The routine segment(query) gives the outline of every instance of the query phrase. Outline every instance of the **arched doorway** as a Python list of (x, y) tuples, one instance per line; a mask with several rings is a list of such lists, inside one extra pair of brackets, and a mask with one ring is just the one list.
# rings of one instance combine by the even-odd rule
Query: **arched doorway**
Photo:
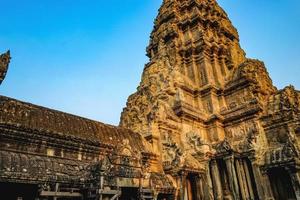
[(273, 168), (268, 171), (268, 172), (274, 197), (277, 200), (296, 200), (296, 196), (293, 187), (289, 173), (283, 168)]

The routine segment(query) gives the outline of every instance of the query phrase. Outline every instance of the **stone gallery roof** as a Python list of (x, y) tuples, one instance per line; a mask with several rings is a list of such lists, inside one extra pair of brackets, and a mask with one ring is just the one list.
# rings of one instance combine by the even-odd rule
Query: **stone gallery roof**
[(110, 125), (105, 124), (73, 115), (24, 102), (13, 99), (8, 97), (0, 96), (0, 125), (12, 126), (26, 130), (51, 133), (57, 134), (70, 137), (75, 137), (89, 141), (103, 144), (114, 145), (121, 143), (123, 140), (127, 139), (130, 146), (139, 151), (145, 151), (142, 137), (138, 134), (126, 129)]

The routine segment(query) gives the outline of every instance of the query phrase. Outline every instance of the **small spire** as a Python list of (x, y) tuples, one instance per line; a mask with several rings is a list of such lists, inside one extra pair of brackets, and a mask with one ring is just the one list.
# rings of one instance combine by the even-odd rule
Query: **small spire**
[(0, 55), (0, 86), (1, 84), (5, 78), (9, 65), (11, 57), (10, 56), (10, 52), (9, 50), (5, 53)]

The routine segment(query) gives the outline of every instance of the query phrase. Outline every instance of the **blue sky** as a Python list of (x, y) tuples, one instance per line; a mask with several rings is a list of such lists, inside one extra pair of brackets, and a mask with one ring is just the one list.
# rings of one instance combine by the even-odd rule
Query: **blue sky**
[[(81, 0), (29, 0), (25, 1), (15, 0), (0, 0), (2, 8), (0, 14), (1, 23), (0, 34), (0, 51), (11, 50), (12, 60), (7, 78), (0, 87), (0, 94), (44, 106), (112, 124), (118, 124), (121, 110), (125, 106), (127, 97), (136, 90), (139, 82), (144, 65), (148, 60), (145, 54), (145, 49), (149, 41), (149, 37), (161, 0), (91, 0), (87, 1)], [(220, 5), (226, 10), (233, 23), (240, 33), (241, 44), (247, 53), (248, 57), (260, 59), (264, 61), (276, 86), (282, 88), (287, 85), (292, 84), (300, 90), (300, 0), (219, 0)]]

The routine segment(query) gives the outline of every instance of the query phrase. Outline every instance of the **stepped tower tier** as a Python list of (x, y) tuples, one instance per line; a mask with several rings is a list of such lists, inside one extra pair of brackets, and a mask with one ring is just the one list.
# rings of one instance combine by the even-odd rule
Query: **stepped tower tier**
[(237, 31), (232, 25), (225, 12), (217, 4), (214, 0), (210, 1), (204, 0), (186, 0), (184, 1), (177, 0), (173, 1), (165, 1), (159, 12), (158, 16), (155, 21), (154, 29), (151, 35), (151, 39), (150, 44), (147, 49), (147, 53), (152, 63), (164, 57), (168, 57), (173, 68), (178, 71), (192, 82), (195, 88), (200, 88), (207, 85), (221, 88), (224, 84), (227, 76), (233, 68), (237, 66), (245, 60), (245, 54), (239, 45), (239, 37)]

